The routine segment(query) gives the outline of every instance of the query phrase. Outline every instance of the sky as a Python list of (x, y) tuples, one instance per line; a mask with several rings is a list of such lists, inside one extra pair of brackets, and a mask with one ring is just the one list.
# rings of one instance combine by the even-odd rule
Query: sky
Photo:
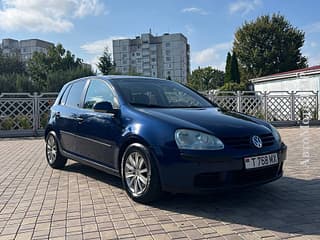
[(305, 32), (305, 43), (301, 53), (308, 58), (309, 66), (320, 65), (320, 1), (316, 0), (219, 0), (110, 0), (0, 0), (0, 39), (11, 38), (19, 40), (32, 38), (36, 38), (56, 43), (61, 43), (66, 48), (85, 61), (94, 65), (106, 46), (112, 51), (112, 39), (123, 38), (131, 38), (150, 31), (155, 35), (161, 35), (165, 33), (183, 33), (188, 39), (191, 49), (191, 69), (208, 66), (224, 70), (227, 52), (231, 50), (236, 30), (243, 25), (245, 21), (249, 22), (254, 20), (261, 15), (277, 13), (284, 15), (293, 26)]

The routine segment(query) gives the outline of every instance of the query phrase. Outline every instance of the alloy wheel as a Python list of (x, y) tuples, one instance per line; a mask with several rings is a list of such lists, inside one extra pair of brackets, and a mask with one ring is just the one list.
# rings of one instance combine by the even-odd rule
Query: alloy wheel
[(125, 178), (128, 188), (133, 195), (136, 196), (140, 196), (147, 188), (149, 183), (150, 175), (149, 177), (149, 172), (147, 164), (147, 162), (143, 156), (138, 152), (131, 152), (127, 157), (125, 161)]
[(53, 164), (55, 162), (57, 155), (57, 147), (56, 142), (53, 136), (51, 135), (50, 135), (47, 140), (47, 147), (46, 145), (47, 151), (47, 157), (50, 164)]

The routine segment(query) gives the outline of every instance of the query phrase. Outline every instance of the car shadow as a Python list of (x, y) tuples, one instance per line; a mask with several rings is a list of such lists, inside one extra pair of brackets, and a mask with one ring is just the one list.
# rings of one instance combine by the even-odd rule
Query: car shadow
[[(171, 194), (160, 200), (149, 205), (151, 207), (156, 208), (174, 213), (185, 214), (206, 219), (208, 225), (220, 222), (242, 225), (253, 229), (257, 228), (270, 230), (282, 233), (320, 234), (320, 179), (305, 180), (289, 177), (284, 177), (272, 183), (257, 187), (241, 190), (215, 193), (208, 195), (199, 195)], [(123, 184), (119, 178), (87, 166), (77, 163), (66, 166), (65, 171), (76, 172), (121, 189)]]

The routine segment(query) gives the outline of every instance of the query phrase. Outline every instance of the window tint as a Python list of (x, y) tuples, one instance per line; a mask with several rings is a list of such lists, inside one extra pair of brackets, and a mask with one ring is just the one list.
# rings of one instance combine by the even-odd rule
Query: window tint
[(73, 83), (70, 90), (66, 101), (66, 105), (74, 107), (78, 107), (80, 106), (81, 96), (83, 89), (85, 85), (86, 81), (79, 81), (77, 82)]
[(115, 108), (115, 98), (112, 91), (108, 85), (103, 81), (99, 80), (91, 80), (89, 87), (87, 91), (84, 103), (84, 108), (88, 109), (92, 109), (96, 103), (101, 102), (107, 101), (110, 102)]
[(61, 106), (62, 105), (65, 105), (66, 104), (66, 100), (68, 96), (69, 90), (70, 92), (71, 85), (69, 85), (64, 92), (62, 97), (60, 101)]

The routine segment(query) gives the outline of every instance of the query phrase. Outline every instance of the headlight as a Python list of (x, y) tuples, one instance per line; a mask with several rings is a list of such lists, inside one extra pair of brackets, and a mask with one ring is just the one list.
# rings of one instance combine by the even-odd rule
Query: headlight
[(278, 131), (274, 126), (270, 124), (270, 126), (272, 133), (274, 137), (277, 142), (281, 142), (281, 137)]
[(183, 129), (177, 129), (175, 133), (175, 140), (177, 144), (179, 149), (198, 150), (219, 150), (224, 148), (224, 145), (221, 140), (214, 136), (204, 133), (198, 131)]

